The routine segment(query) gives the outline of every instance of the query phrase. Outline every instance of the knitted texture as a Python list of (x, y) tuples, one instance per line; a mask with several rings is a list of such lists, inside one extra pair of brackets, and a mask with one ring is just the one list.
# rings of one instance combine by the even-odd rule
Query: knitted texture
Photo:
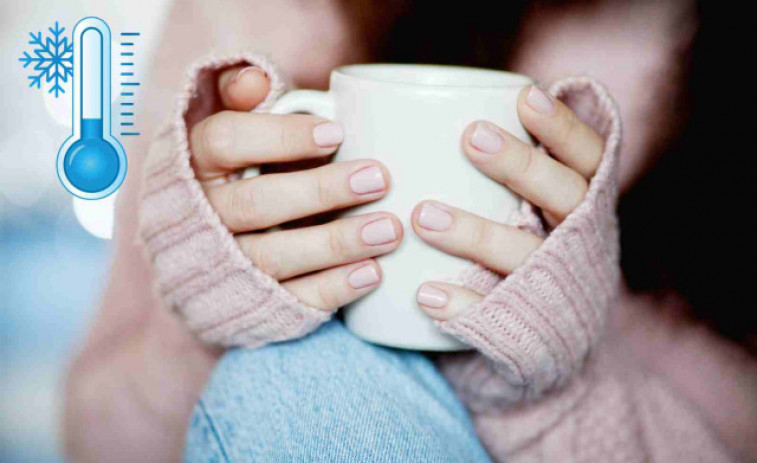
[(220, 108), (216, 87), (218, 70), (237, 64), (247, 63), (260, 67), (271, 79), (271, 91), (255, 111), (266, 111), (283, 92), (285, 85), (277, 70), (261, 55), (242, 54), (225, 57), (209, 57), (189, 68), (187, 81), (179, 96), (170, 129), (163, 132), (154, 142), (146, 161), (139, 219), (140, 238), (154, 273), (155, 288), (165, 305), (178, 311), (192, 330), (205, 342), (227, 346), (243, 345), (253, 347), (303, 336), (330, 318), (330, 313), (304, 305), (272, 278), (256, 268), (242, 252), (211, 206), (194, 174), (190, 161), (188, 128)]
[[(438, 326), (473, 346), (477, 352), (440, 356), (439, 366), (471, 413), (480, 439), (496, 462), (623, 462), (736, 461), (698, 410), (660, 377), (606, 346), (601, 334), (619, 289), (618, 232), (614, 212), (617, 193), (617, 154), (620, 138), (618, 110), (602, 86), (586, 77), (562, 80), (550, 90), (605, 139), (604, 155), (583, 202), (558, 226), (547, 233), (536, 209), (525, 203), (516, 225), (547, 238), (524, 265), (505, 278), (476, 265), (457, 276), (460, 283), (487, 296), (479, 303)], [(219, 69), (245, 62), (262, 67), (271, 79), (271, 92), (256, 111), (266, 111), (285, 87), (277, 71), (261, 56), (241, 54), (229, 57), (209, 58), (190, 68), (188, 81), (180, 95), (172, 125), (154, 141), (146, 163), (140, 214), (140, 238), (153, 270), (155, 289), (166, 306), (178, 311), (203, 341), (228, 346), (241, 345), (251, 347), (304, 336), (329, 318), (331, 314), (306, 306), (249, 261), (210, 206), (192, 170), (187, 134), (192, 125), (221, 108), (215, 86)]]
[[(627, 357), (626, 353), (608, 349), (603, 334), (605, 322), (619, 294), (618, 230), (615, 217), (617, 156), (620, 139), (620, 122), (615, 104), (601, 85), (588, 78), (572, 78), (558, 82), (550, 90), (605, 139), (604, 155), (583, 202), (559, 225), (550, 232), (542, 246), (530, 256), (525, 264), (504, 279), (477, 266), (462, 277), (465, 285), (487, 295), (484, 299), (449, 321), (438, 323), (441, 328), (475, 347), (478, 352), (450, 354), (440, 358), (440, 367), (472, 414), (478, 435), (495, 461), (521, 462), (722, 462), (737, 461), (696, 408), (663, 380)], [(530, 205), (526, 205), (518, 225), (540, 234), (544, 231), (534, 224), (539, 216)]]
[[(492, 361), (492, 366), (504, 379), (493, 390), (475, 391), (475, 397), (481, 407), (539, 397), (550, 389), (565, 383), (582, 365), (588, 353), (600, 338), (610, 303), (616, 298), (619, 286), (619, 251), (617, 226), (614, 212), (617, 194), (617, 155), (620, 139), (620, 120), (616, 106), (604, 88), (589, 77), (565, 79), (552, 87), (551, 92), (573, 109), (577, 116), (594, 128), (605, 140), (603, 157), (583, 202), (558, 226), (550, 233), (543, 244), (532, 254), (524, 265), (502, 280), (479, 267), (463, 276), (463, 285), (487, 295), (484, 299), (452, 319), (437, 324), (444, 330), (474, 347)], [(535, 212), (527, 205), (520, 225), (534, 228)], [(463, 393), (480, 382), (472, 379), (464, 386)]]
[(541, 399), (512, 405), (507, 408), (472, 413), (477, 433), (495, 461), (523, 463), (528, 462), (624, 463), (663, 462), (667, 463), (690, 462), (714, 463), (739, 461), (737, 457), (726, 447), (696, 408), (661, 378), (651, 374), (639, 365), (602, 352), (590, 358), (585, 367), (567, 386), (554, 391)]

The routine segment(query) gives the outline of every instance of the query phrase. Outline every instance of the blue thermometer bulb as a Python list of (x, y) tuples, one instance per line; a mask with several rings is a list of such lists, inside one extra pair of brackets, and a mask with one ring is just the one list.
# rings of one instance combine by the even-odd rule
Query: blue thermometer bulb
[(73, 39), (74, 48), (73, 133), (60, 149), (58, 156), (58, 175), (64, 186), (73, 194), (84, 199), (98, 199), (106, 197), (115, 191), (123, 181), (126, 171), (126, 157), (122, 146), (111, 133), (110, 77), (110, 31), (106, 23), (98, 18), (84, 18), (75, 26)]

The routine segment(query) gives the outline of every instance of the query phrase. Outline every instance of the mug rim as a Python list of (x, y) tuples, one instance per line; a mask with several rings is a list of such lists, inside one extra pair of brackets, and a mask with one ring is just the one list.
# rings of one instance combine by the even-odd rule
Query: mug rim
[[(523, 74), (500, 70), (467, 66), (428, 64), (371, 63), (340, 66), (332, 71), (332, 77), (358, 82), (369, 82), (381, 85), (420, 88), (465, 89), (480, 89), (487, 90), (520, 88), (534, 83), (533, 79)], [(446, 75), (435, 82), (421, 82), (417, 80), (407, 79), (403, 80), (398, 74), (402, 71), (411, 71), (415, 74), (420, 73)], [(389, 79), (375, 74), (392, 72), (393, 77)], [(457, 74), (456, 78), (451, 78), (452, 74)], [(468, 78), (464, 83), (459, 80)], [(369, 71), (362, 74), (357, 71)]]

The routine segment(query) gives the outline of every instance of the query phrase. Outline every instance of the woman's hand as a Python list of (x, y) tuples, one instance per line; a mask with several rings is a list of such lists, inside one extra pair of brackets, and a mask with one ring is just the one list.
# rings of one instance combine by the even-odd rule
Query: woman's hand
[[(525, 128), (548, 149), (550, 156), (523, 142), (490, 122), (478, 121), (469, 125), (462, 136), (463, 150), (476, 167), (486, 175), (508, 187), (540, 209), (548, 225), (555, 228), (582, 201), (588, 188), (588, 182), (600, 163), (604, 145), (603, 140), (595, 131), (578, 119), (568, 107), (536, 86), (530, 86), (522, 91), (518, 100), (518, 114)], [(509, 274), (524, 262), (532, 252), (539, 247), (543, 239), (533, 234), (511, 226), (500, 224), (453, 207), (433, 201), (424, 201), (415, 207), (412, 217), (412, 225), (416, 234), (429, 244), (447, 253), (469, 259), (501, 274)], [(447, 320), (484, 298), (481, 294), (456, 285), (440, 282), (426, 282), (417, 291), (417, 302), (428, 315), (437, 320)]]
[(380, 267), (372, 258), (393, 251), (401, 241), (403, 233), (400, 221), (392, 213), (380, 212), (349, 217), (321, 225), (261, 233), (256, 232), (309, 216), (377, 200), (386, 194), (390, 186), (390, 177), (385, 167), (373, 160), (338, 162), (296, 172), (274, 173), (226, 183), (220, 182), (226, 175), (247, 167), (280, 163), (325, 161), (337, 149), (343, 138), (341, 125), (316, 116), (295, 114), (289, 115), (255, 114), (248, 112), (262, 101), (268, 93), (269, 81), (260, 69), (250, 67), (228, 69), (219, 77), (219, 92), (225, 109), (192, 126), (190, 140), (196, 177), (201, 181), (210, 202), (243, 251), (258, 268), (278, 280), (303, 303), (328, 311), (334, 310), (359, 298), (374, 289), (381, 280)]
[[(235, 234), (237, 242), (255, 264), (279, 280), (304, 303), (323, 310), (333, 310), (369, 292), (379, 284), (382, 272), (372, 258), (395, 249), (402, 238), (402, 228), (396, 217), (385, 212), (361, 215), (317, 226), (266, 233), (253, 232), (323, 211), (376, 200), (386, 194), (391, 183), (387, 172), (379, 163), (367, 160), (333, 164), (297, 172), (262, 175), (253, 179), (222, 182), (226, 174), (251, 165), (298, 160), (325, 161), (341, 141), (341, 129), (321, 118), (300, 115), (282, 116), (248, 113), (265, 99), (271, 87), (266, 75), (255, 68), (236, 68), (223, 71), (215, 85), (220, 102), (212, 115), (191, 126), (191, 147), (195, 173), (222, 221)], [(66, 453), (75, 461), (97, 462), (118, 459), (126, 461), (180, 461), (188, 421), (205, 384), (223, 350), (203, 343), (181, 320), (150, 297), (147, 263), (121, 253), (139, 251), (134, 247), (124, 247), (119, 256), (106, 306), (100, 313), (86, 346), (70, 366), (66, 388), (65, 435)], [(204, 109), (215, 105), (200, 94), (196, 103)], [(145, 272), (123, 275), (125, 265)]]

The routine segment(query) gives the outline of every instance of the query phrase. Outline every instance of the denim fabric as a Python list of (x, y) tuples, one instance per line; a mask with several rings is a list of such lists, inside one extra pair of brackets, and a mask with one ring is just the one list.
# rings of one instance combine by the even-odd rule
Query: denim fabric
[(491, 462), (480, 443), (464, 408), (431, 361), (420, 353), (378, 347), (357, 339), (338, 321), (331, 321), (312, 334), (302, 339), (254, 350), (238, 349), (227, 352), (216, 368), (202, 397), (195, 409), (188, 432), (185, 457), (186, 462)]

